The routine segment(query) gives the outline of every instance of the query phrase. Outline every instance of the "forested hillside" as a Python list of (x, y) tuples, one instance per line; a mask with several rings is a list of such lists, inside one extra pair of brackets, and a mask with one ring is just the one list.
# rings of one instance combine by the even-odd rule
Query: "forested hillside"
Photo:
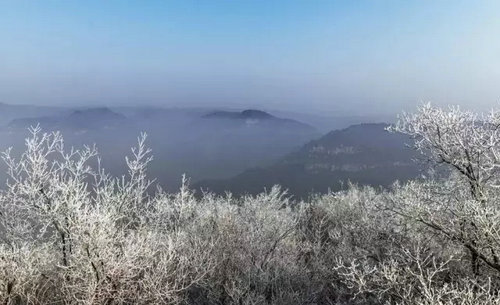
[(397, 180), (404, 182), (425, 174), (426, 165), (416, 163), (417, 153), (406, 145), (412, 141), (408, 136), (387, 132), (388, 124), (366, 124), (354, 125), (344, 129), (332, 131), (319, 139), (311, 141), (296, 151), (286, 155), (270, 166), (249, 169), (240, 174), (228, 179), (219, 179), (205, 180), (195, 184), (193, 188), (212, 191), (222, 195), (226, 191), (230, 191), (234, 194), (257, 194), (278, 184), (297, 198), (306, 198), (313, 193), (323, 193), (345, 189), (349, 182), (377, 187), (381, 186), (385, 187), (389, 186)]

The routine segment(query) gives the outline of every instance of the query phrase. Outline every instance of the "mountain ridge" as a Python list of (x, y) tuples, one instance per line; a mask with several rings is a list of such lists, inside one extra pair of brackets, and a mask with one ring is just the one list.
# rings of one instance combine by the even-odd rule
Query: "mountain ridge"
[(238, 122), (243, 122), (247, 125), (256, 125), (260, 124), (265, 125), (275, 124), (278, 127), (303, 128), (301, 129), (312, 131), (317, 131), (317, 129), (313, 126), (303, 122), (287, 118), (282, 118), (274, 116), (267, 112), (261, 110), (251, 109), (248, 109), (240, 111), (214, 111), (209, 113), (202, 116), (202, 118), (209, 120), (219, 119)]
[(332, 131), (318, 139), (310, 141), (297, 150), (284, 156), (270, 166), (250, 168), (237, 175), (227, 179), (216, 179), (201, 181), (193, 186), (197, 189), (202, 189), (219, 193), (227, 191), (240, 195), (247, 193), (256, 194), (277, 184), (281, 185), (298, 198), (305, 198), (313, 191), (322, 193), (341, 189), (349, 182), (385, 187), (397, 180), (405, 181), (421, 174), (421, 168), (413, 160), (417, 153), (409, 149), (405, 145), (410, 139), (400, 134), (390, 133), (385, 130), (388, 124), (384, 123), (366, 123), (354, 125), (344, 129)]
[(126, 122), (127, 118), (123, 115), (115, 112), (106, 107), (97, 107), (93, 108), (88, 108), (75, 110), (67, 115), (57, 116), (48, 116), (21, 118), (14, 119), (6, 126), (9, 128), (25, 128), (31, 126), (35, 126), (39, 124), (44, 128), (49, 129), (55, 129), (59, 128), (64, 129), (94, 129), (115, 127)]

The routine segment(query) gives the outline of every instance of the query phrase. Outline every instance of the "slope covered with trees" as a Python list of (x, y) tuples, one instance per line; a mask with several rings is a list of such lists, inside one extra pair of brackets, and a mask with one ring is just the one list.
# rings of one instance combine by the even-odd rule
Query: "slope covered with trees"
[(500, 113), (495, 112), (483, 117), (456, 109), (446, 111), (425, 105), (416, 114), (404, 115), (392, 131), (409, 135), (414, 141), (414, 148), (435, 164), (449, 168), (452, 174), (446, 179), (408, 182), (385, 191), (353, 185), (347, 190), (314, 197), (307, 202), (291, 202), (278, 186), (266, 193), (240, 198), (207, 194), (198, 199), (188, 187), (185, 178), (179, 192), (170, 195), (158, 188), (154, 196), (148, 191), (152, 186), (146, 175), (147, 165), (151, 159), (143, 136), (127, 161), (128, 176), (113, 178), (99, 167), (91, 168), (88, 163), (97, 153), (91, 146), (78, 151), (65, 149), (59, 133), (43, 134), (36, 128), (21, 159), (13, 159), (8, 150), (3, 157), (8, 166), (10, 178), (6, 190), (0, 193), (0, 299), (3, 304), (406, 304), (500, 304), (500, 218), (499, 201)]
[(413, 161), (419, 155), (414, 151), (405, 146), (412, 141), (408, 136), (397, 133), (390, 133), (385, 129), (390, 125), (382, 123), (371, 123), (354, 125), (344, 129), (332, 131), (319, 139), (310, 141), (299, 149), (286, 155), (270, 166), (251, 168), (233, 177), (225, 179), (211, 179), (198, 182), (194, 185), (195, 189), (207, 190), (220, 194), (230, 190), (233, 194), (257, 194), (271, 188), (274, 184), (279, 184), (297, 198), (306, 198), (312, 193), (324, 193), (346, 189), (348, 181), (359, 184), (377, 187), (381, 186), (386, 187), (391, 185), (395, 180), (406, 181), (422, 176), (425, 167)]

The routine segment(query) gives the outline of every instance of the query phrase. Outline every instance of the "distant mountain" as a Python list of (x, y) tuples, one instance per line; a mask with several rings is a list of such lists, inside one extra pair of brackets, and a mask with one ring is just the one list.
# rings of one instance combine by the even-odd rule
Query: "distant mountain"
[[(237, 194), (258, 192), (277, 183), (287, 187), (297, 196), (305, 196), (312, 190), (321, 192), (342, 187), (339, 182), (348, 180), (375, 185), (386, 185), (396, 178), (403, 179), (417, 175), (419, 170), (410, 163), (408, 153), (403, 144), (407, 139), (386, 133), (380, 124), (357, 125), (343, 130), (332, 132), (320, 139), (321, 133), (316, 129), (318, 118), (328, 123), (328, 117), (288, 115), (284, 112), (271, 112), (253, 109), (239, 111), (223, 109), (219, 112), (209, 108), (120, 107), (113, 108), (99, 107), (79, 109), (0, 104), (0, 120), (6, 122), (0, 129), (0, 152), (12, 145), (18, 153), (24, 145), (24, 138), (28, 136), (27, 127), (40, 124), (44, 131), (61, 130), (67, 146), (79, 146), (96, 143), (106, 169), (116, 174), (126, 173), (124, 156), (130, 153), (130, 147), (136, 143), (137, 136), (144, 131), (148, 133), (147, 145), (152, 148), (154, 156), (149, 173), (166, 189), (172, 191), (177, 189), (182, 174), (186, 173), (192, 180), (195, 187), (207, 187), (218, 192), (230, 190)], [(332, 119), (332, 126), (345, 126), (350, 119)], [(4, 179), (4, 169), (0, 161), (0, 180)]]
[(318, 132), (313, 126), (295, 120), (284, 118), (280, 118), (272, 115), (264, 111), (251, 109), (247, 109), (240, 112), (226, 111), (217, 111), (209, 113), (201, 117), (206, 119), (217, 120), (225, 120), (232, 121), (236, 123), (248, 125), (261, 125), (267, 127), (271, 126), (279, 128), (290, 128), (296, 130), (301, 129), (307, 132)]
[[(154, 158), (150, 167), (150, 173), (165, 189), (173, 191), (177, 189), (184, 173), (194, 182), (206, 179), (216, 179), (232, 177), (248, 168), (270, 165), (284, 155), (299, 148), (306, 143), (320, 135), (315, 128), (297, 121), (273, 116), (265, 112), (257, 110), (249, 110), (236, 113), (235, 119), (227, 119), (227, 113), (222, 114), (211, 109), (186, 109), (174, 108), (170, 109), (150, 107), (121, 107), (111, 108), (100, 107), (98, 108), (76, 109), (59, 114), (19, 118), (12, 120), (8, 126), (0, 129), (0, 151), (10, 146), (20, 150), (27, 135), (27, 127), (39, 124), (44, 131), (58, 130), (62, 132), (67, 146), (80, 147), (85, 144), (96, 144), (107, 170), (119, 175), (126, 173), (124, 156), (130, 154), (130, 147), (136, 144), (137, 136), (144, 132), (148, 133), (147, 145), (153, 150)], [(211, 117), (206, 117), (214, 113), (218, 114)]]
[(56, 116), (68, 113), (68, 109), (63, 108), (59, 107), (37, 106), (31, 105), (16, 105), (10, 104), (0, 103), (0, 126), (4, 126), (13, 120), (21, 118), (32, 117), (37, 117)]
[(325, 134), (331, 131), (346, 128), (350, 126), (370, 122), (382, 122), (393, 123), (397, 116), (396, 114), (376, 115), (345, 115), (327, 112), (325, 113), (317, 113), (315, 114), (309, 113), (288, 111), (284, 110), (269, 110), (268, 113), (280, 117), (284, 117), (298, 121), (313, 126), (322, 133)]
[(24, 118), (14, 119), (8, 124), (8, 128), (25, 128), (39, 124), (45, 129), (76, 130), (90, 130), (115, 128), (126, 123), (127, 119), (124, 115), (116, 113), (105, 107), (100, 107), (98, 108), (91, 108), (73, 111), (69, 114), (65, 115), (46, 117)]
[(250, 110), (245, 110), (240, 112), (220, 111), (216, 111), (203, 116), (205, 118), (217, 118), (236, 119), (240, 119), (247, 120), (245, 119), (266, 120), (277, 119), (277, 118), (264, 111), (256, 110), (248, 109)]
[(65, 124), (74, 128), (94, 128), (92, 129), (109, 128), (118, 127), (118, 126), (127, 122), (127, 119), (124, 115), (114, 112), (108, 108), (104, 107), (99, 108), (93, 108), (82, 110), (77, 110), (70, 114), (64, 121)]
[(210, 180), (201, 181), (193, 186), (197, 188), (207, 189), (219, 193), (230, 191), (236, 194), (248, 193), (253, 194), (258, 193), (277, 184), (289, 189), (290, 193), (300, 198), (308, 196), (312, 191), (323, 193), (329, 190), (338, 190), (345, 186), (348, 181), (376, 186), (386, 186), (397, 180), (406, 180), (416, 177), (421, 173), (421, 169), (413, 160), (416, 156), (415, 152), (405, 146), (411, 140), (404, 135), (390, 133), (384, 130), (388, 124), (361, 124), (349, 127), (345, 129), (333, 131), (317, 140), (311, 141), (298, 150), (285, 156), (275, 163), (267, 167), (249, 169), (240, 174), (228, 179)]

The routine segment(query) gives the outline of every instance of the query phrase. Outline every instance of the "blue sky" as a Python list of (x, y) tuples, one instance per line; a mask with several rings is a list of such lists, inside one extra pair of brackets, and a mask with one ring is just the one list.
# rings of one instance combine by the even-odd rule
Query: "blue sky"
[(500, 104), (500, 1), (488, 1), (231, 1), (20, 1), (0, 1), (0, 102), (65, 105), (127, 105), (138, 104), (176, 106), (209, 106), (279, 108), (300, 111), (352, 114), (390, 113), (413, 107), (424, 100), (439, 104), (456, 104), (483, 110)]

